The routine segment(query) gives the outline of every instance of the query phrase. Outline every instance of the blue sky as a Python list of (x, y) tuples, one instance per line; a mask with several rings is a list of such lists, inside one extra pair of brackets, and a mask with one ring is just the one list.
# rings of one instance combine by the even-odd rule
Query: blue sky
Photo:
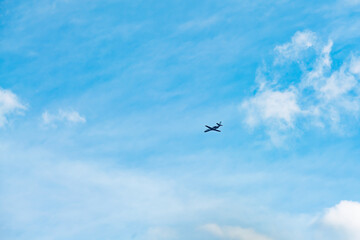
[[(87, 239), (124, 239), (157, 240), (165, 239), (306, 240), (360, 239), (360, 161), (360, 137), (359, 133), (360, 99), (360, 0), (315, 1), (289, 1), (285, 0), (255, 1), (131, 1), (49, 0), (9, 1), (0, 1), (0, 232), (1, 239)], [(222, 133), (204, 133), (204, 124), (211, 125), (223, 121)]]

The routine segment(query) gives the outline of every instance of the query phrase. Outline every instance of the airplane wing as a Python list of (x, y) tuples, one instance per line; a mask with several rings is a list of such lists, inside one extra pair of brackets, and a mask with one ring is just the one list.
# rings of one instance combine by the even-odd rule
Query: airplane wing
[(203, 132), (207, 132), (211, 131), (211, 129), (207, 129)]
[(220, 130), (214, 129), (213, 128), (214, 131), (221, 132)]
[(213, 128), (207, 125), (205, 125), (207, 128), (211, 129)]

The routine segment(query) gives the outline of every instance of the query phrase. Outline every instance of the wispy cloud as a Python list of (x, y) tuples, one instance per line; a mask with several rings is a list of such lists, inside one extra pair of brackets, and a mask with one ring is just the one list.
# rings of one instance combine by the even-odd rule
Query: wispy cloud
[(344, 3), (351, 6), (360, 5), (360, 0), (340, 0), (341, 3)]
[(207, 18), (201, 19), (197, 19), (186, 22), (180, 25), (179, 28), (180, 31), (195, 30), (200, 30), (211, 26), (219, 21), (219, 18), (216, 16), (212, 16)]
[[(333, 45), (333, 41), (323, 42), (315, 33), (308, 31), (294, 33), (291, 42), (275, 47), (276, 56), (268, 74), (260, 67), (257, 78), (258, 86), (257, 93), (252, 97), (243, 101), (240, 107), (245, 113), (245, 122), (249, 127), (265, 126), (270, 137), (273, 133), (284, 136), (281, 132), (300, 127), (306, 122), (308, 126), (326, 128), (328, 127), (335, 132), (344, 133), (344, 129), (350, 126), (350, 120), (357, 121), (360, 111), (360, 57), (356, 55), (350, 55), (338, 69), (332, 68), (331, 50)], [(289, 80), (284, 77), (294, 63), (302, 74), (297, 73), (297, 79)], [(306, 54), (310, 49), (313, 54)], [(300, 118), (305, 121), (300, 122)]]
[(50, 114), (49, 112), (45, 111), (42, 115), (42, 119), (44, 124), (55, 124), (58, 122), (78, 123), (85, 123), (86, 121), (85, 117), (81, 116), (77, 111), (66, 111), (61, 109), (55, 114)]
[(221, 239), (246, 240), (270, 240), (272, 239), (268, 237), (259, 233), (258, 233), (252, 229), (249, 229), (236, 226), (224, 226), (222, 227), (216, 224), (208, 224), (201, 226), (201, 229), (208, 232), (213, 235)]
[(14, 93), (9, 90), (1, 89), (0, 87), (0, 127), (3, 127), (8, 121), (8, 115), (15, 113), (19, 113), (19, 111), (24, 110), (27, 108), (22, 104), (20, 102), (18, 98)]

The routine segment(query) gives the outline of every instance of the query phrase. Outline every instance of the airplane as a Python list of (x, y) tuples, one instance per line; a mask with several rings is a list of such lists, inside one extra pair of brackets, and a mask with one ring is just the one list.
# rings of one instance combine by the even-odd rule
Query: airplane
[(221, 131), (217, 129), (222, 126), (224, 125), (221, 124), (221, 120), (219, 123), (216, 123), (217, 125), (213, 127), (211, 127), (207, 125), (205, 125), (208, 129), (207, 128), (204, 132), (214, 131), (221, 132)]

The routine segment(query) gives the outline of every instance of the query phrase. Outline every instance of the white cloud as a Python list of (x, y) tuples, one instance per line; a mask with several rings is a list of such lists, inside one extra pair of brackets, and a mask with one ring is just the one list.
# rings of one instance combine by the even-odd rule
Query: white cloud
[(19, 110), (25, 110), (26, 108), (25, 106), (21, 104), (18, 98), (14, 93), (9, 90), (1, 89), (0, 87), (0, 127), (2, 127), (8, 122), (7, 117), (8, 115), (19, 112)]
[[(332, 69), (331, 51), (334, 43), (331, 40), (324, 44), (314, 33), (307, 31), (294, 33), (291, 42), (276, 47), (277, 56), (275, 63), (280, 61), (296, 62), (302, 72), (295, 81), (282, 80), (282, 75), (288, 75), (288, 68), (277, 70), (278, 68), (267, 70), (278, 78), (272, 79), (262, 72), (266, 67), (259, 68), (257, 76), (262, 78), (258, 82), (258, 91), (256, 95), (243, 101), (240, 108), (245, 114), (245, 123), (252, 128), (263, 125), (270, 138), (278, 142), (279, 139), (284, 139), (285, 135), (292, 129), (294, 129), (299, 118), (306, 119), (305, 122), (313, 127), (328, 127), (337, 132), (343, 132), (348, 119), (353, 119), (357, 120), (360, 114), (360, 56), (352, 56), (350, 60), (345, 62), (337, 69)], [(307, 56), (303, 53), (310, 48), (314, 49), (315, 56)], [(284, 130), (289, 130), (285, 134)]]
[(86, 121), (85, 117), (81, 116), (78, 112), (74, 111), (65, 111), (60, 109), (57, 114), (51, 114), (46, 111), (42, 114), (42, 119), (44, 124), (53, 124), (56, 122), (60, 122), (79, 123), (85, 123)]
[(215, 224), (207, 224), (202, 226), (201, 225), (201, 229), (221, 239), (227, 240), (271, 240), (271, 238), (256, 232), (254, 230), (246, 228), (230, 226), (226, 226), (220, 227), (219, 225)]
[(295, 92), (291, 90), (282, 92), (280, 91), (266, 90), (257, 94), (254, 98), (244, 101), (241, 106), (241, 109), (245, 110), (247, 113), (246, 123), (250, 126), (254, 127), (262, 122), (268, 123), (272, 123), (276, 125), (281, 128), (285, 128), (292, 127), (297, 114), (300, 114), (301, 112), (300, 108), (297, 103), (297, 97)]
[(352, 75), (346, 72), (342, 69), (339, 71), (334, 72), (329, 78), (328, 77), (322, 85), (319, 90), (322, 98), (325, 100), (329, 100), (336, 99), (343, 95), (347, 93), (351, 90), (355, 88), (358, 83), (357, 79)]
[(360, 203), (351, 201), (341, 201), (340, 203), (333, 207), (327, 210), (323, 217), (322, 216), (321, 222), (326, 226), (338, 233), (340, 238), (343, 240), (356, 240), (360, 239)]
[(291, 42), (275, 47), (275, 52), (278, 53), (278, 57), (277, 61), (282, 61), (288, 59), (296, 60), (302, 57), (302, 55), (304, 51), (310, 48), (315, 46), (316, 43), (317, 45), (317, 38), (316, 34), (310, 31), (304, 31), (302, 32), (296, 32), (294, 36), (292, 37)]

